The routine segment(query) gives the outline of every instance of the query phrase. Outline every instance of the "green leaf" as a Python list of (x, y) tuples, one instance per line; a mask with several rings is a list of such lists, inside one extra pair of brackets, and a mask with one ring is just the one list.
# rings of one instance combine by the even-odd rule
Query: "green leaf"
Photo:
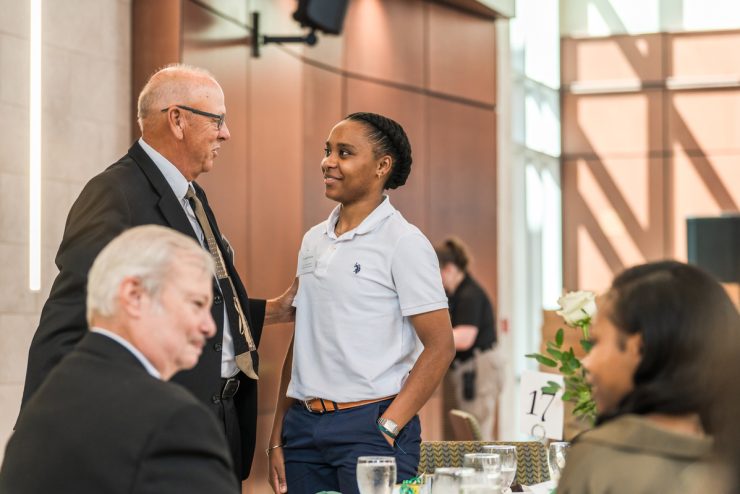
[(559, 349), (562, 345), (564, 341), (564, 332), (562, 328), (559, 328), (555, 336), (555, 343)]
[(554, 368), (557, 367), (557, 363), (553, 360), (549, 358), (539, 354), (527, 354), (526, 357), (529, 358), (533, 358), (540, 364), (545, 366)]
[(590, 341), (582, 339), (581, 341), (580, 339), (580, 343), (582, 347), (585, 351), (586, 353), (590, 352), (593, 346), (593, 345)]
[(563, 359), (562, 358), (562, 352), (557, 350), (553, 348), (547, 348), (546, 350), (548, 354), (549, 354), (557, 360)]
[(556, 382), (552, 381), (548, 381), (546, 386), (543, 386), (541, 389), (542, 393), (552, 394), (556, 394), (561, 388), (560, 384)]
[(574, 369), (566, 362), (565, 362), (560, 366), (559, 370), (562, 374), (567, 375), (572, 375), (574, 371)]

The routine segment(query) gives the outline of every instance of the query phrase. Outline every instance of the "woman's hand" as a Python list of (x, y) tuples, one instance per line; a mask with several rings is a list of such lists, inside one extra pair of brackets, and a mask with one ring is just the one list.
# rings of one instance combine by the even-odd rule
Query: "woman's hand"
[(287, 482), (285, 476), (284, 456), (283, 455), (282, 447), (277, 447), (268, 451), (268, 481), (275, 494), (283, 494), (287, 492)]

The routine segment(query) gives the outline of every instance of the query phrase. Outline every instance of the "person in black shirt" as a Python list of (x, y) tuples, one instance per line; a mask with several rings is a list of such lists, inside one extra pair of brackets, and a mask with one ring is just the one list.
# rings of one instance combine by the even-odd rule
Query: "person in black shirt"
[(465, 246), (459, 239), (449, 238), (434, 248), (439, 260), (443, 285), (449, 299), (449, 308), (454, 335), (456, 355), (447, 378), (449, 384), (454, 391), (454, 403), (453, 407), (470, 413), (475, 416), (481, 425), (482, 439), (489, 440), (493, 438), (496, 413), (496, 401), (502, 387), (503, 367), (500, 357), (495, 350), (497, 339), (493, 306), (485, 292), (468, 271), (470, 259)]

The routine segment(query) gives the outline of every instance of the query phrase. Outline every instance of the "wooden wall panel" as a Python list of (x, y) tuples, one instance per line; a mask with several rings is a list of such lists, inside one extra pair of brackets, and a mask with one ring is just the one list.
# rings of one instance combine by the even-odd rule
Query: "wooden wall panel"
[(432, 3), (428, 3), (428, 55), (429, 60), (428, 73), (428, 88), (434, 91), (456, 95), (485, 103), (494, 104), (496, 99), (495, 63), (496, 55), (495, 30), (494, 23), (488, 19), (471, 16), (463, 12)]
[[(132, 69), (131, 108), (137, 109), (138, 95), (151, 75), (159, 68), (169, 63), (180, 62), (182, 53), (181, 42), (183, 0), (133, 0), (131, 4), (132, 12), (131, 22), (132, 62)], [(132, 113), (132, 123), (131, 127), (132, 139), (138, 139), (141, 135), (137, 120), (136, 109)]]
[(395, 190), (386, 191), (389, 195), (393, 205), (411, 222), (423, 230), (426, 230), (429, 203), (428, 198), (428, 170), (426, 128), (426, 97), (422, 95), (362, 81), (351, 80), (347, 81), (347, 114), (357, 111), (368, 111), (385, 115), (397, 121), (404, 127), (412, 147), (412, 170), (405, 185)]
[(617, 84), (626, 81), (660, 81), (664, 77), (662, 60), (663, 34), (647, 34), (636, 36), (616, 36), (605, 38), (587, 38), (583, 39), (565, 38), (561, 45), (561, 55), (562, 65), (561, 80), (567, 85), (577, 82), (595, 82)]
[(365, 75), (420, 87), (424, 85), (424, 17), (424, 2), (409, 0), (355, 0), (350, 3), (344, 26), (344, 35), (346, 46), (344, 68), (349, 71)]
[(563, 190), (568, 192), (563, 197), (564, 256), (564, 284), (567, 289), (587, 289), (602, 291), (608, 287), (614, 275), (626, 267), (663, 257), (664, 219), (664, 201), (663, 190), (664, 172), (662, 159), (622, 159), (588, 160), (565, 160), (563, 168)]
[(587, 156), (616, 156), (620, 157), (642, 155), (652, 151), (661, 152), (663, 145), (663, 131), (661, 123), (663, 107), (661, 91), (647, 91), (639, 93), (618, 94), (584, 95), (565, 94), (563, 98), (562, 121), (563, 153), (566, 157)]
[(470, 269), (495, 302), (496, 295), (496, 247), (497, 243), (496, 198), (496, 116), (494, 112), (437, 99), (430, 99), (428, 117), (429, 133), (430, 203), (428, 236), (433, 243), (442, 240), (449, 235), (459, 236), (470, 248), (475, 262)]
[[(344, 102), (346, 81), (340, 74), (309, 65), (303, 65), (303, 193), (302, 216), (302, 233), (326, 219), (336, 203), (326, 198), (320, 167), (325, 142), (332, 127), (345, 116), (346, 110)], [(319, 43), (313, 47), (303, 47), (302, 52), (305, 57), (336, 68), (341, 68), (344, 60), (345, 36), (319, 35)]]
[[(262, 51), (261, 58), (251, 60), (251, 69), (247, 89), (250, 101), (249, 120), (249, 145), (250, 181), (248, 191), (252, 245), (251, 258), (251, 282), (255, 296), (274, 296), (282, 292), (294, 278), (296, 254), (300, 245), (302, 222), (299, 212), (302, 208), (302, 152), (303, 148), (302, 85), (303, 64), (273, 47)], [(296, 5), (290, 0), (276, 2), (262, 2), (263, 10), (272, 14), (265, 15), (264, 32), (284, 32), (288, 29), (296, 30), (290, 16)]]
[[(248, 281), (251, 270), (249, 263), (250, 244), (248, 227), (249, 215), (249, 195), (245, 193), (249, 183), (249, 171), (245, 157), (248, 153), (248, 105), (247, 96), (243, 90), (243, 82), (248, 76), (249, 71), (248, 64), (249, 48), (244, 42), (245, 31), (222, 21), (189, 2), (184, 2), (183, 29), (188, 34), (183, 41), (182, 62), (209, 69), (214, 75), (224, 91), (227, 118), (226, 124), (232, 137), (223, 144), (213, 170), (199, 177), (198, 182), (208, 193), (209, 202), (219, 221), (219, 226), (234, 248), (236, 266), (243, 278)], [(226, 46), (212, 42), (220, 36), (229, 39), (243, 40)]]
[(321, 169), (321, 164), (325, 142), (333, 126), (343, 118), (346, 112), (342, 107), (342, 98), (344, 82), (341, 76), (312, 67), (306, 67), (304, 71), (303, 100), (304, 107), (303, 124), (303, 193), (302, 216), (302, 233), (326, 219), (336, 203), (326, 198)]

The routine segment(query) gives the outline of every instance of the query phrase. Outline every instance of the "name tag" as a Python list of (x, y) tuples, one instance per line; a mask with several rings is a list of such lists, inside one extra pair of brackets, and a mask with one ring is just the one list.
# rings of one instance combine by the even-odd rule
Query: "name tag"
[(298, 276), (314, 272), (316, 268), (316, 257), (314, 253), (307, 253), (301, 255), (299, 263), (298, 272)]

